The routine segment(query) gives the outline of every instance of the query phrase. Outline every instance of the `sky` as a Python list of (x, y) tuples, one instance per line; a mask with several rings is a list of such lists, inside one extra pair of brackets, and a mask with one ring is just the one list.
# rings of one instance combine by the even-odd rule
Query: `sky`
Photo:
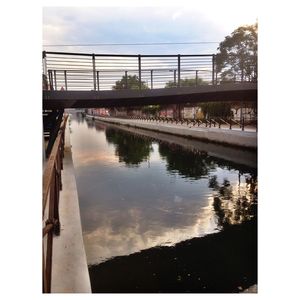
[[(255, 23), (257, 19), (257, 8), (254, 1), (246, 7), (233, 0), (228, 2), (220, 1), (216, 10), (216, 5), (202, 2), (201, 5), (180, 6), (122, 7), (43, 7), (43, 49), (50, 51), (62, 51), (96, 53), (137, 54), (195, 54), (216, 53), (218, 45), (224, 38), (241, 25)], [(136, 45), (132, 46), (126, 45), (87, 46), (83, 47), (68, 46), (64, 47), (51, 47), (45, 45), (64, 45), (106, 43), (165, 43), (167, 42), (212, 42), (214, 43), (191, 45)]]

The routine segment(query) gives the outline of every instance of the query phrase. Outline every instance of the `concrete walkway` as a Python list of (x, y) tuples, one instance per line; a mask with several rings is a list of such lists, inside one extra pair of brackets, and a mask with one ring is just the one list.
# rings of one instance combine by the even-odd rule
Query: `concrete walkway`
[(214, 128), (210, 128), (196, 127), (184, 125), (176, 124), (170, 124), (153, 122), (141, 120), (127, 119), (107, 117), (102, 117), (94, 116), (94, 118), (105, 122), (124, 125), (166, 133), (176, 135), (202, 140), (204, 141), (215, 142), (227, 145), (234, 146), (256, 149), (257, 147), (257, 133), (252, 131), (241, 131), (224, 129)]
[(60, 195), (60, 200), (59, 207), (61, 227), (61, 232), (60, 236), (54, 236), (53, 243), (52, 276), (51, 293), (91, 293), (91, 289), (87, 263), (83, 240), (80, 214), (76, 183), (71, 150), (69, 129), (67, 126), (65, 133), (65, 154), (63, 162), (62, 180), (63, 188)]

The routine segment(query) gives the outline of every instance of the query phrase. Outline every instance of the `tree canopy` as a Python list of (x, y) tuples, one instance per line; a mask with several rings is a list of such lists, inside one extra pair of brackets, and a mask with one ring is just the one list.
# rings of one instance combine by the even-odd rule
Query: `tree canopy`
[[(121, 78), (122, 79), (115, 82), (115, 86), (113, 86), (114, 91), (115, 90), (124, 89), (139, 89), (139, 79), (137, 75), (128, 75), (126, 81), (126, 77), (125, 75)], [(148, 87), (143, 80), (142, 82), (141, 80), (141, 88), (144, 89), (148, 89)]]
[(232, 32), (230, 36), (226, 36), (224, 40), (220, 44), (218, 48), (218, 52), (216, 56), (216, 69), (217, 73), (221, 73), (221, 82), (228, 81), (257, 81), (257, 34), (258, 24), (256, 23), (253, 25), (241, 26)]
[[(197, 80), (197, 84), (196, 83), (196, 79), (194, 78), (187, 78), (185, 79), (180, 79), (180, 86), (183, 87), (193, 87), (197, 85), (202, 85), (207, 84), (202, 78), (198, 78)], [(177, 87), (177, 83), (178, 82), (170, 81), (166, 83), (165, 88)]]

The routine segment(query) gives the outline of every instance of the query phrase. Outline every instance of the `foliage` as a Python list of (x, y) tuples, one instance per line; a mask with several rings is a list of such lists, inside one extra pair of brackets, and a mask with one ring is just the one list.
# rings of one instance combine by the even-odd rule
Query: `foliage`
[(218, 48), (218, 52), (216, 56), (216, 69), (217, 73), (221, 73), (221, 82), (236, 81), (257, 81), (257, 33), (258, 25), (257, 23), (253, 25), (242, 26), (233, 31), (230, 36), (226, 36), (224, 40), (220, 44)]
[[(129, 75), (127, 77), (127, 85), (126, 82), (126, 76), (124, 75), (121, 79), (121, 80), (116, 81), (115, 86), (113, 86), (114, 91), (115, 90), (124, 89), (139, 89), (139, 80), (138, 76), (134, 75), (133, 76)], [(141, 80), (141, 89), (148, 89), (148, 87), (143, 80), (142, 82)]]
[[(196, 86), (196, 79), (194, 78), (187, 78), (185, 79), (181, 79), (180, 82), (180, 86), (183, 87), (192, 87)], [(173, 81), (170, 81), (166, 83), (165, 88), (168, 88), (177, 87), (177, 83)], [(198, 78), (197, 81), (197, 85), (204, 85), (209, 84), (202, 79), (203, 78)]]

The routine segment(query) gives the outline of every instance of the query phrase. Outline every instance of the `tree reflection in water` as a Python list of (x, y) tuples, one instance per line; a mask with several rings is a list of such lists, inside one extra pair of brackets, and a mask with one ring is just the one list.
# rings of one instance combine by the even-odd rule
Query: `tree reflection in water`
[(153, 150), (151, 141), (132, 134), (128, 133), (124, 131), (117, 130), (111, 127), (107, 127), (105, 133), (107, 142), (116, 146), (115, 153), (119, 158), (119, 162), (124, 162), (127, 166), (131, 166), (135, 167), (139, 165), (141, 162), (146, 161), (150, 154)]
[(208, 175), (209, 171), (215, 168), (216, 166), (213, 160), (208, 156), (206, 152), (196, 151), (188, 151), (182, 147), (176, 144), (160, 143), (159, 148), (159, 152), (162, 158), (167, 161), (167, 171), (172, 172), (177, 172), (184, 177), (196, 180), (200, 179)]
[[(202, 178), (208, 178), (208, 187), (214, 191), (213, 200), (213, 207), (217, 218), (218, 228), (222, 229), (234, 224), (240, 224), (245, 221), (257, 216), (257, 178), (256, 171), (243, 166), (214, 157), (210, 156), (205, 152), (195, 149), (186, 149), (179, 145), (160, 141), (159, 146), (159, 154), (167, 163), (166, 167), (168, 172), (172, 174), (176, 172), (183, 177), (193, 180), (198, 180)], [(153, 139), (119, 130), (108, 126), (105, 131), (107, 142), (116, 145), (116, 154), (119, 158), (119, 162), (124, 162), (128, 166), (137, 166), (148, 158), (153, 150), (152, 145)], [(219, 182), (217, 175), (213, 174), (217, 167), (230, 170), (239, 170), (238, 177), (238, 185), (233, 185), (228, 179), (224, 178), (222, 183)], [(244, 181), (241, 183), (241, 176)]]
[(215, 192), (214, 196), (213, 205), (217, 217), (218, 227), (221, 229), (229, 226), (235, 224), (240, 224), (257, 216), (257, 176), (252, 174), (245, 175), (245, 183), (242, 185), (240, 180), (242, 175), (239, 172), (239, 182), (238, 186), (234, 188), (228, 180), (224, 178), (223, 184), (219, 185), (216, 175), (209, 177), (209, 188), (212, 188)]

